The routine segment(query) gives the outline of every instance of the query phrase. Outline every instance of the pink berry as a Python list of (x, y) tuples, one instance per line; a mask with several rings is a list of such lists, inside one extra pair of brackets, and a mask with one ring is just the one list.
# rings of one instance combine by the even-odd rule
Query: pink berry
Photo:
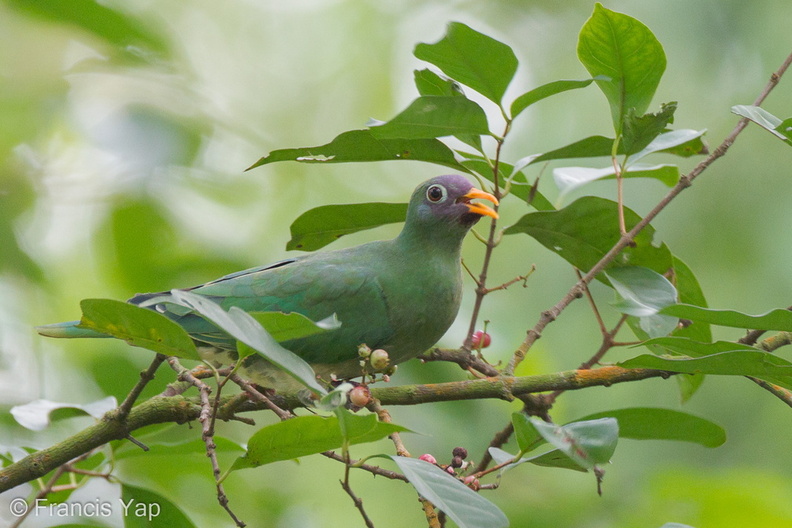
[(491, 335), (480, 330), (473, 333), (471, 338), (472, 342), (472, 346), (477, 349), (480, 348), (486, 348), (490, 346), (491, 342)]
[(354, 406), (362, 408), (369, 404), (371, 400), (371, 396), (370, 391), (367, 386), (362, 385), (358, 385), (353, 388), (349, 391), (349, 400)]
[(476, 491), (481, 488), (480, 487), (480, 483), (478, 479), (474, 475), (470, 475), (466, 477), (465, 477), (463, 481), (466, 485), (475, 491)]
[(420, 456), (419, 459), (427, 462), (433, 464), (437, 464), (437, 462), (434, 456), (430, 454), (427, 453)]

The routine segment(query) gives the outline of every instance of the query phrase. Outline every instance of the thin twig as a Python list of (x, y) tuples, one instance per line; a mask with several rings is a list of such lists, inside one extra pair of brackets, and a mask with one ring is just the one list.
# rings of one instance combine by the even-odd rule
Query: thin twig
[(498, 286), (491, 288), (485, 288), (485, 295), (499, 290), (505, 290), (510, 286), (518, 282), (523, 281), (523, 288), (527, 287), (527, 280), (530, 276), (536, 269), (535, 265), (532, 265), (531, 270), (524, 275), (520, 275)]
[(375, 528), (373, 522), (368, 516), (363, 506), (363, 502), (354, 492), (351, 488), (349, 484), (348, 479), (340, 480), (339, 481), (345, 492), (351, 497), (355, 506), (360, 513), (364, 521), (367, 528)]
[(213, 474), (216, 484), (218, 502), (227, 512), (237, 526), (242, 528), (247, 525), (238, 518), (230, 508), (228, 498), (220, 481), (221, 472), (216, 452), (216, 445), (213, 440), (214, 430), (213, 432), (214, 417), (218, 404), (216, 399), (214, 406), (210, 401), (209, 396), (211, 388), (192, 374), (189, 370), (181, 366), (176, 357), (170, 357), (168, 361), (173, 370), (177, 372), (179, 379), (190, 382), (199, 390), (201, 409), (198, 419), (202, 426), (202, 437), (206, 445), (206, 453), (211, 462)]
[[(51, 493), (60, 491), (56, 485), (57, 481), (67, 472), (75, 471), (73, 465), (90, 457), (93, 453), (93, 449), (58, 467), (53, 473), (51, 477), (36, 495), (32, 503), (34, 505)], [(9, 528), (18, 528), (22, 523), (36, 508), (34, 507), (28, 507), (16, 520)]]
[(489, 377), (494, 377), (500, 375), (499, 371), (480, 358), (464, 349), (450, 349), (434, 348), (419, 356), (420, 360), (425, 362), (440, 361), (452, 362), (457, 364), (464, 370), (473, 369)]
[[(486, 243), (481, 272), (476, 280), (477, 288), (468, 331), (463, 346), (464, 349), (470, 350), (472, 345), (472, 336), (475, 331), (478, 317), (484, 298), (487, 293), (486, 284), (488, 273), (493, 251), (497, 243), (497, 220), (493, 218), (490, 223), (490, 228)], [(507, 118), (504, 132), (501, 137), (497, 139), (496, 150), (492, 168), (493, 172), (493, 194), (498, 201), (501, 197), (499, 167), (502, 147), (511, 127), (511, 120)], [(496, 212), (500, 206), (495, 204), (494, 208)]]
[(617, 159), (616, 155), (612, 155), (612, 162), (617, 185), (617, 198), (618, 220), (620, 234), (623, 236), (626, 232), (626, 226), (624, 212), (623, 178), (623, 173)]
[[(588, 284), (584, 284), (584, 291), (587, 298), (600, 328), (601, 333), (603, 336), (609, 333), (603, 319), (599, 311), (595, 301), (588, 287)], [(575, 272), (577, 276), (579, 281), (583, 278), (581, 271), (577, 268), (575, 268)]]
[[(504, 372), (505, 375), (511, 375), (546, 327), (556, 319), (564, 309), (583, 293), (583, 286), (590, 282), (626, 247), (631, 244), (636, 236), (683, 191), (688, 188), (697, 177), (713, 163), (725, 154), (739, 135), (749, 123), (749, 119), (741, 118), (731, 132), (716, 149), (712, 151), (706, 159), (701, 162), (689, 173), (681, 177), (679, 182), (660, 200), (656, 206), (615, 244), (568, 292), (556, 305), (542, 313), (539, 320), (534, 327), (529, 330), (523, 342), (513, 355)], [(777, 72), (773, 73), (770, 80), (754, 103), (758, 107), (777, 84), (792, 62), (792, 53), (786, 59)]]
[[(624, 313), (611, 331), (605, 331), (602, 336), (602, 341), (598, 350), (594, 355), (579, 366), (577, 370), (588, 370), (600, 362), (606, 353), (615, 346), (614, 338), (629, 317)], [(545, 396), (548, 403), (553, 404), (558, 397), (566, 391), (563, 390), (557, 390)]]
[[(392, 419), (390, 413), (381, 405), (379, 400), (373, 399), (371, 403), (367, 406), (372, 412), (376, 413), (380, 422), (387, 423), (392, 423)], [(409, 452), (404, 445), (398, 432), (395, 432), (388, 436), (394, 444), (398, 456), (411, 457)]]
[[(434, 528), (440, 526), (436, 511), (434, 505), (428, 500), (419, 495), (419, 501), (421, 502), (429, 527)], [(382, 407), (379, 400), (373, 399), (368, 406), (369, 410), (376, 413), (380, 421), (384, 423), (392, 423), (392, 419), (390, 414), (386, 409)], [(398, 432), (394, 432), (388, 437), (392, 440), (398, 456), (407, 457), (412, 457), (404, 445)]]
[(473, 473), (479, 473), (486, 470), (492, 460), (492, 457), (490, 453), (489, 448), (499, 448), (508, 442), (509, 439), (514, 432), (514, 427), (511, 421), (505, 427), (494, 436), (481, 458)]
[[(382, 476), (389, 479), (407, 482), (409, 481), (403, 474), (390, 470), (385, 469), (380, 467), (362, 463), (359, 461), (350, 460), (350, 466), (353, 468), (358, 468), (373, 474), (374, 475)], [(326, 451), (321, 454), (326, 457), (340, 462), (345, 463), (344, 457), (332, 451)]]
[(168, 357), (162, 354), (156, 354), (149, 367), (144, 371), (140, 371), (140, 379), (123, 401), (118, 407), (115, 412), (115, 418), (120, 421), (124, 421), (128, 415), (135, 402), (149, 382), (154, 379), (156, 371), (159, 367)]
[(279, 407), (263, 394), (254, 387), (251, 383), (234, 373), (229, 376), (231, 380), (245, 390), (250, 397), (264, 404), (278, 416), (282, 421), (293, 417), (294, 415), (290, 412)]

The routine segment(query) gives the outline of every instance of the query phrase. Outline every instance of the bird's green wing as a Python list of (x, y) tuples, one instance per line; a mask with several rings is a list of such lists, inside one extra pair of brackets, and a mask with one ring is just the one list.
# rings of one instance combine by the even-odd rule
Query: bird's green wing
[[(354, 264), (355, 259), (348, 259), (343, 250), (284, 261), (268, 266), (242, 271), (189, 290), (194, 293), (208, 297), (226, 310), (234, 305), (248, 312), (264, 311), (297, 312), (315, 321), (322, 320), (335, 314), (342, 324), (338, 329), (297, 340), (285, 341), (283, 345), (311, 363), (333, 363), (354, 358), (359, 345), (363, 343), (375, 348), (389, 339), (392, 334), (386, 297), (375, 275), (369, 267)], [(213, 324), (182, 306), (174, 304), (169, 292), (158, 294), (148, 294), (135, 297), (130, 302), (158, 310), (182, 325), (194, 339), (222, 348), (235, 349), (234, 340)]]

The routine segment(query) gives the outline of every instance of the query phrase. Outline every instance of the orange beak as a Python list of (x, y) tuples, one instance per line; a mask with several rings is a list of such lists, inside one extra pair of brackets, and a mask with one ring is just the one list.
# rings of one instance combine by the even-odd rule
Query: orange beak
[(481, 199), (491, 201), (495, 206), (499, 205), (499, 202), (496, 197), (491, 194), (476, 188), (473, 188), (466, 194), (460, 197), (459, 201), (464, 203), (468, 207), (470, 212), (484, 216), (488, 216), (494, 219), (500, 218), (499, 217), (498, 213), (492, 208), (484, 204), (475, 202), (469, 202), (473, 199)]

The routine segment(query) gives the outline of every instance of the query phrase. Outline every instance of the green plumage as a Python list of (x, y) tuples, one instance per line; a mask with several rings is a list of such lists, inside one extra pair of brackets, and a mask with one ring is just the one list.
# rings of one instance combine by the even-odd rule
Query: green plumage
[[(246, 311), (275, 311), (300, 313), (317, 322), (334, 314), (341, 322), (341, 328), (281, 344), (312, 364), (316, 373), (326, 379), (332, 374), (342, 379), (361, 374), (357, 348), (362, 344), (388, 351), (392, 365), (416, 356), (437, 342), (455, 319), (460, 303), (462, 291), (460, 257), (462, 240), (469, 229), (483, 215), (494, 216), (495, 212), (479, 203), (470, 203), (471, 198), (495, 199), (472, 187), (466, 179), (458, 176), (442, 176), (423, 183), (413, 193), (403, 231), (393, 240), (374, 242), (346, 249), (317, 253), (235, 273), (189, 290), (212, 300), (225, 309), (236, 306)], [(210, 322), (181, 306), (170, 303), (170, 292), (136, 295), (128, 302), (162, 312), (185, 328), (203, 353), (225, 352), (234, 360), (235, 341)], [(288, 380), (261, 358), (251, 357), (245, 366), (253, 379), (265, 385), (283, 386)], [(37, 327), (40, 334), (52, 337), (103, 337), (96, 333), (76, 327), (77, 322)]]

